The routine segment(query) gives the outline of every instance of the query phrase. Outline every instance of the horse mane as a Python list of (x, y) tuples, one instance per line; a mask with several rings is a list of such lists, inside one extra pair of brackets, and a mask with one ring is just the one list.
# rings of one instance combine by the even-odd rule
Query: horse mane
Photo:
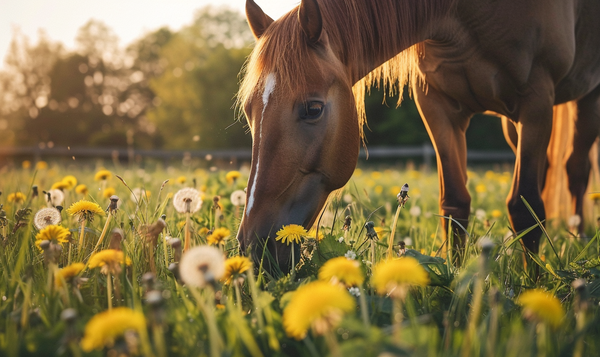
[[(370, 2), (363, 0), (317, 0), (323, 21), (323, 28), (332, 47), (344, 51), (337, 55), (351, 71), (351, 76), (357, 81), (352, 85), (358, 116), (361, 137), (365, 138), (363, 128), (366, 123), (364, 99), (371, 87), (383, 88), (388, 96), (392, 96), (396, 93), (400, 93), (397, 105), (401, 104), (403, 89), (407, 84), (410, 88), (419, 82), (418, 60), (422, 53), (422, 45), (416, 44), (397, 54), (392, 44), (403, 43), (414, 43), (413, 37), (422, 25), (418, 21), (434, 18), (448, 11), (453, 0), (374, 0)], [(311, 48), (297, 18), (298, 6), (269, 26), (257, 42), (242, 71), (244, 76), (241, 82), (237, 98), (238, 109), (243, 109), (255, 91), (264, 88), (264, 79), (267, 73), (276, 73), (277, 86), (282, 86), (291, 93), (302, 93), (308, 89), (309, 84), (303, 74), (321, 68), (317, 65), (318, 57)], [(361, 79), (358, 71), (358, 64), (364, 60), (364, 54), (375, 50), (383, 52), (385, 58), (390, 58)]]

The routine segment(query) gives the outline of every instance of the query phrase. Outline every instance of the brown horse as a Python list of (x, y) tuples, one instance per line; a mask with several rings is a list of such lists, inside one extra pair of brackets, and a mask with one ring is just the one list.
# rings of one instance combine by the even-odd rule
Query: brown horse
[[(577, 100), (579, 114), (575, 126), (573, 151), (567, 163), (570, 191), (581, 200), (587, 184), (590, 164), (587, 155), (600, 130), (600, 36), (600, 0), (303, 0), (297, 8), (274, 22), (251, 0), (247, 0), (246, 15), (257, 42), (249, 59), (239, 95), (239, 102), (246, 114), (253, 138), (253, 153), (246, 208), (238, 236), (242, 251), (251, 246), (260, 247), (268, 236), (267, 247), (284, 272), (290, 268), (290, 248), (273, 241), (274, 234), (282, 225), (297, 224), (310, 227), (332, 191), (344, 186), (356, 166), (364, 120), (364, 87), (383, 81), (388, 88), (400, 88), (410, 82), (420, 111), (436, 151), (440, 186), (440, 213), (467, 225), (470, 209), (470, 196), (466, 188), (467, 173), (465, 132), (474, 113), (492, 111), (511, 119), (516, 129), (516, 158), (512, 188), (507, 203), (513, 227), (518, 233), (537, 224), (521, 198), (526, 199), (541, 220), (546, 218), (539, 188), (546, 168), (546, 151), (551, 133), (554, 104)], [(541, 231), (538, 227), (523, 237), (523, 245), (534, 253), (538, 251)]]

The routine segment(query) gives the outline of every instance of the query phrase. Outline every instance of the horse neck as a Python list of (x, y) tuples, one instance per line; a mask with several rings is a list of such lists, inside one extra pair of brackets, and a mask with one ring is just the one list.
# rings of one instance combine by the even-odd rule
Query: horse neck
[(404, 50), (415, 44), (430, 38), (436, 24), (450, 9), (455, 0), (323, 0), (320, 5), (325, 9), (324, 17), (332, 46), (349, 69), (351, 78), (354, 84), (366, 75)]

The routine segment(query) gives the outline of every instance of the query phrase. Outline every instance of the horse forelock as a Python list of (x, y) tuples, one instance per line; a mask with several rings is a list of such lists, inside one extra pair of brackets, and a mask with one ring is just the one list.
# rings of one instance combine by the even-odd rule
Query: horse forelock
[[(398, 41), (408, 41), (402, 36), (409, 36), (417, 25), (415, 19), (423, 16), (432, 17), (447, 11), (454, 0), (422, 0), (416, 1), (376, 0), (372, 2), (352, 0), (318, 0), (324, 28), (329, 44), (341, 53), (336, 53), (343, 64), (344, 68), (336, 68), (339, 72), (335, 75), (357, 76), (359, 62), (363, 60), (364, 50)], [(264, 93), (267, 75), (273, 73), (276, 77), (278, 90), (294, 95), (305, 93), (311, 84), (307, 81), (307, 73), (324, 70), (318, 56), (309, 43), (298, 21), (297, 7), (273, 22), (257, 42), (243, 69), (244, 74), (237, 97), (237, 107), (242, 110), (250, 101), (252, 97)], [(387, 95), (400, 94), (398, 106), (402, 99), (403, 88), (418, 83), (420, 73), (417, 69), (421, 46), (418, 44), (398, 54), (389, 52), (390, 59), (362, 78), (355, 78), (353, 89), (361, 135), (363, 136), (363, 126), (366, 122), (364, 102), (365, 95), (371, 86), (383, 87)]]

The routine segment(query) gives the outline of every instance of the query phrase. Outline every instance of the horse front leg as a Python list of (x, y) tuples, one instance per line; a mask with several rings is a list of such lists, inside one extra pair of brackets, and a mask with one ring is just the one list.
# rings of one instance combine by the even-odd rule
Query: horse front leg
[[(518, 141), (512, 187), (507, 200), (507, 204), (511, 223), (517, 234), (529, 228), (537, 225), (537, 221), (524, 202), (523, 198), (528, 203), (540, 221), (545, 222), (545, 210), (541, 195), (541, 189), (546, 170), (547, 148), (551, 137), (553, 113), (552, 109), (553, 99), (552, 84), (548, 82), (545, 86), (541, 86), (532, 90), (530, 95), (522, 103), (519, 112), (517, 125)], [(522, 237), (522, 244), (528, 250), (534, 253), (539, 252), (539, 244), (542, 233), (541, 227), (538, 226)]]
[[(419, 85), (415, 91), (416, 103), (436, 152), (440, 195), (439, 201), (442, 218), (442, 223), (446, 233), (451, 224), (454, 238), (454, 248), (461, 254), (465, 246), (466, 229), (468, 224), (470, 209), (471, 197), (466, 187), (467, 177), (467, 150), (465, 133), (473, 113), (453, 99), (431, 87), (425, 93)], [(449, 218), (444, 217), (451, 217), (457, 222), (451, 223)]]
[(582, 218), (579, 228), (579, 233), (583, 233), (584, 224), (583, 215), (583, 204), (588, 184), (591, 167), (589, 155), (592, 146), (600, 132), (600, 87), (599, 87), (585, 97), (579, 100), (577, 104), (578, 111), (578, 115), (576, 120), (573, 141), (573, 149), (567, 162), (567, 172), (570, 192), (572, 196), (572, 204), (573, 212)]

